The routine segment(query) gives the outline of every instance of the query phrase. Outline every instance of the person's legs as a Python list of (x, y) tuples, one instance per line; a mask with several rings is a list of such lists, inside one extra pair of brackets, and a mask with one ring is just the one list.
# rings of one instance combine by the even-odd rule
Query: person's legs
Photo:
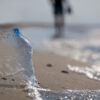
[(60, 34), (63, 34), (64, 26), (64, 16), (65, 15), (61, 14), (59, 16), (59, 22), (58, 23), (60, 32), (62, 33)]
[(60, 8), (56, 8), (54, 15), (54, 17), (55, 23), (54, 21), (55, 29), (55, 36), (56, 38), (61, 37), (62, 37), (64, 29), (64, 17), (63, 10)]
[(59, 19), (59, 15), (55, 15), (55, 23), (54, 21), (55, 27), (55, 33), (59, 33), (59, 26), (60, 28)]

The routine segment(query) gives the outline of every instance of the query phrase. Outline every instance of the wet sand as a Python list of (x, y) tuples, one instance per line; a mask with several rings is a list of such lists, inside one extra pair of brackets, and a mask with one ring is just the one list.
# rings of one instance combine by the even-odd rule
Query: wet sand
[(0, 100), (33, 100), (27, 96), (27, 92), (23, 92), (23, 89), (10, 88), (0, 87)]
[[(73, 65), (83, 66), (82, 67), (89, 65), (88, 66), (90, 65), (85, 63), (80, 62), (67, 58), (50, 53), (46, 52), (35, 52), (37, 51), (33, 52), (33, 62), (35, 66), (35, 70), (36, 74), (39, 84), (42, 88), (47, 88), (54, 90), (74, 89), (89, 89), (93, 90), (100, 89), (100, 82), (98, 81), (92, 80), (87, 78), (86, 76), (74, 73), (66, 69), (66, 67), (68, 64)], [(2, 74), (0, 77), (0, 100), (32, 100), (32, 98), (30, 98), (27, 96), (27, 92), (24, 91), (25, 84), (22, 80), (20, 76), (22, 76), (22, 74), (18, 74), (18, 76), (2, 77)], [(2, 26), (0, 26), (1, 29), (7, 29), (13, 27), (19, 26), (20, 28), (19, 24), (13, 25), (14, 24), (8, 25), (10, 24)], [(27, 25), (24, 25), (23, 23), (23, 27), (26, 28), (27, 28)], [(10, 51), (12, 54), (10, 47), (8, 51)], [(3, 53), (4, 51), (6, 49), (2, 49)], [(6, 52), (8, 53), (10, 52)]]
[(90, 66), (89, 64), (80, 62), (78, 61), (76, 61), (72, 59), (61, 56), (46, 52), (34, 52), (33, 55), (33, 60), (35, 67), (36, 76), (39, 82), (39, 85), (43, 88), (45, 88), (55, 90), (61, 90), (70, 89), (74, 90), (75, 89), (79, 90), (83, 89), (84, 90), (88, 89), (92, 90), (96, 90), (100, 89), (100, 81), (98, 81), (92, 80), (88, 78), (84, 75), (76, 73), (69, 71), (66, 67), (68, 64), (73, 65), (84, 67), (85, 66)]
[(28, 92), (26, 91), (25, 90), (26, 83), (21, 79), (22, 74), (18, 73), (20, 74), (14, 76), (13, 74), (13, 76), (3, 77), (0, 76), (0, 100), (34, 100), (28, 96)]

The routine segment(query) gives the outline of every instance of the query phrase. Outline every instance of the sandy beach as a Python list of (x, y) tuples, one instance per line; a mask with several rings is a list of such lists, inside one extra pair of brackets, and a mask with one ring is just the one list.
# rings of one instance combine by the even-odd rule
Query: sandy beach
[[(67, 89), (74, 90), (78, 89), (79, 90), (85, 90), (87, 89), (92, 90), (96, 90), (100, 89), (100, 81), (98, 81), (92, 80), (88, 78), (84, 75), (79, 74), (74, 72), (69, 71), (66, 67), (68, 64), (73, 65), (81, 66), (82, 67), (86, 66), (90, 66), (89, 64), (80, 62), (69, 58), (57, 55), (49, 52), (41, 51), (34, 51), (33, 54), (33, 61), (35, 68), (35, 73), (38, 80), (39, 85), (43, 88), (54, 90), (63, 90)], [(0, 99), (3, 100), (32, 100), (32, 98), (28, 97), (27, 91), (24, 90), (25, 84), (26, 83), (21, 82), (20, 76), (23, 76), (20, 74), (17, 75), (19, 76), (5, 77), (0, 77)], [(20, 83), (22, 84), (19, 84)]]
[[(69, 5), (72, 10), (72, 14), (67, 14), (66, 12), (64, 23), (65, 21), (65, 28), (61, 28), (62, 32), (61, 33), (65, 32), (65, 35), (61, 41), (58, 40), (57, 42), (51, 40), (55, 35), (54, 18), (52, 10), (52, 4), (47, 0), (32, 0), (28, 1), (22, 0), (10, 0), (10, 2), (6, 0), (0, 0), (1, 7), (0, 5), (1, 10), (0, 21), (0, 100), (100, 100), (100, 81), (94, 80), (92, 79), (95, 77), (100, 80), (100, 40), (100, 9), (100, 0), (91, 0), (91, 5), (89, 0), (69, 0)], [(96, 66), (97, 63), (97, 67), (93, 69), (91, 73), (89, 73), (93, 76), (90, 80), (86, 75), (77, 72), (69, 70), (67, 66), (70, 65), (75, 66), (79, 68), (83, 68), (87, 66), (89, 69), (91, 65)], [(40, 87), (35, 87), (37, 81)], [(68, 4), (64, 4), (65, 11)], [(88, 62), (86, 63), (80, 62), (83, 60)], [(40, 50), (41, 47), (47, 51)], [(74, 53), (77, 60), (74, 60)], [(20, 29), (17, 31), (14, 29)], [(34, 49), (32, 54), (32, 48)], [(73, 91), (67, 91), (71, 89)], [(80, 91), (74, 91), (78, 89)], [(71, 55), (70, 57), (66, 54)], [(96, 91), (90, 91), (92, 90), (97, 90)], [(31, 64), (33, 60), (33, 65)], [(36, 82), (35, 75), (37, 80)], [(52, 53), (52, 51), (56, 51)], [(50, 91), (46, 89), (52, 90)], [(67, 41), (65, 40), (70, 39)], [(27, 41), (27, 43), (24, 42)], [(64, 56), (61, 55), (64, 54)], [(79, 59), (82, 58), (82, 60)], [(68, 58), (71, 57), (73, 58)]]
[[(71, 90), (100, 90), (100, 81), (98, 81), (90, 79), (87, 77), (85, 75), (73, 72), (67, 69), (67, 65), (78, 66), (83, 67), (88, 66), (92, 66), (88, 63), (85, 63), (78, 61), (75, 60), (70, 58), (59, 55), (57, 55), (48, 51), (42, 51), (44, 50), (38, 51), (39, 50), (34, 50), (33, 53), (33, 62), (35, 69), (35, 74), (38, 81), (38, 83), (42, 88), (54, 90), (59, 91), (60, 89), (60, 91), (68, 89)], [(0, 59), (0, 65), (1, 63), (0, 71), (2, 72), (0, 76), (0, 100), (32, 100), (32, 98), (28, 97), (28, 94), (26, 90), (25, 92), (25, 81), (23, 81), (23, 73), (19, 73), (18, 75), (7, 76), (5, 72), (5, 68), (6, 70), (6, 72), (13, 72), (15, 69), (11, 70), (7, 67), (1, 64), (5, 61), (5, 51), (7, 56), (8, 55), (10, 58), (10, 55), (14, 55), (17, 57), (15, 54), (16, 50), (13, 49), (13, 47), (9, 47), (7, 48), (9, 49), (5, 49), (5, 46), (8, 47), (3, 45), (2, 44), (1, 42), (2, 48), (0, 48), (1, 52), (0, 55), (2, 56)], [(6, 25), (8, 26), (2, 26), (1, 29), (3, 27), (7, 29), (8, 29), (13, 26), (11, 25), (12, 26)], [(12, 59), (14, 65), (16, 64), (16, 60)], [(22, 27), (27, 27), (27, 25), (26, 25)], [(20, 68), (20, 65), (19, 67), (17, 66), (16, 68)], [(10, 53), (8, 52), (9, 50), (10, 52)], [(16, 24), (15, 26), (17, 26)], [(8, 63), (8, 60), (7, 61)], [(6, 76), (8, 77), (5, 77)]]
[(22, 74), (20, 72), (19, 75), (14, 75), (16, 76), (12, 75), (14, 76), (2, 77), (0, 75), (0, 100), (31, 100), (33, 99), (29, 97), (28, 94), (28, 93), (25, 89), (26, 84), (21, 78)]
[[(24, 48), (23, 49), (20, 48), (20, 49), (18, 47), (20, 43), (22, 43), (21, 41), (19, 44), (17, 44), (18, 40), (17, 38), (15, 39), (14, 36), (12, 36), (14, 34), (10, 33), (8, 31), (7, 32), (5, 31), (5, 32), (4, 31), (2, 32), (2, 31), (0, 32), (0, 100), (30, 100), (30, 99), (33, 99), (28, 96), (28, 90), (25, 91), (26, 83), (28, 81), (26, 77), (27, 76), (24, 71), (26, 70), (22, 68), (24, 66), (25, 67), (25, 65), (27, 65), (28, 64), (28, 66), (30, 65), (27, 63), (27, 64), (23, 64), (27, 62), (25, 60), (24, 61), (22, 61), (25, 58), (26, 58), (21, 56), (21, 53), (22, 55), (25, 56), (26, 52), (22, 50), (24, 50)], [(23, 43), (24, 45), (23, 45), (24, 47), (27, 48), (27, 47), (25, 47), (25, 43)], [(29, 50), (26, 51), (31, 52)], [(29, 55), (27, 56), (28, 59)], [(23, 52), (21, 52), (21, 49)], [(30, 63), (28, 60), (27, 61)], [(25, 52), (25, 54), (23, 54)], [(32, 73), (34, 72), (32, 71)], [(28, 69), (29, 69), (29, 66)], [(14, 42), (14, 41), (16, 41)], [(32, 68), (32, 66), (31, 67)], [(21, 39), (20, 39), (21, 40)], [(27, 44), (27, 43), (26, 44)], [(30, 71), (31, 72), (31, 71)]]
[(74, 72), (69, 71), (66, 67), (68, 64), (73, 65), (84, 67), (85, 66), (89, 66), (89, 64), (76, 61), (72, 59), (65, 57), (53, 54), (54, 53), (44, 52), (34, 52), (33, 55), (33, 60), (35, 67), (36, 76), (39, 82), (39, 84), (42, 88), (46, 88), (54, 90), (61, 90), (68, 89), (75, 90), (73, 89), (78, 90), (85, 90), (87, 89), (92, 90), (96, 90), (100, 89), (100, 81), (98, 81), (92, 80), (88, 78), (84, 75), (79, 74)]
[(11, 88), (0, 87), (0, 100), (33, 100), (27, 96), (27, 91), (26, 93), (22, 91), (24, 90), (23, 89), (19, 89)]

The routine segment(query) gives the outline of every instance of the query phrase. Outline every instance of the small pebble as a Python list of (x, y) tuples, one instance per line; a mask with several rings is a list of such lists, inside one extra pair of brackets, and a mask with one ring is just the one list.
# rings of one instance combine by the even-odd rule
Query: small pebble
[(68, 71), (64, 70), (63, 70), (61, 72), (66, 74), (70, 73)]
[(40, 84), (40, 82), (37, 83)]
[(0, 79), (7, 80), (7, 78), (3, 77)]
[(45, 66), (49, 67), (52, 67), (52, 64), (48, 64)]
[(15, 81), (15, 79), (12, 79), (12, 81)]

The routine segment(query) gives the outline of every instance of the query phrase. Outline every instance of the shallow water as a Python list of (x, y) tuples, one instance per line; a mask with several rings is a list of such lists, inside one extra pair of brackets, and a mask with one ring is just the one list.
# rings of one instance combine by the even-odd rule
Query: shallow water
[[(90, 64), (91, 66), (84, 66), (87, 67), (82, 69), (81, 68), (77, 66), (79, 69), (79, 70), (75, 71), (76, 70), (71, 70), (79, 73), (81, 69), (83, 73), (84, 71), (86, 73), (84, 73), (87, 77), (87, 73), (90, 79), (92, 77), (97, 77), (94, 79), (96, 79), (100, 80), (100, 62), (100, 31), (99, 27), (79, 26), (67, 26), (65, 30), (65, 32), (64, 37), (58, 39), (54, 39), (52, 38), (54, 34), (54, 29), (49, 27), (50, 28), (34, 28), (22, 29), (22, 33), (28, 38), (31, 43), (34, 49), (35, 48), (39, 48), (41, 50), (43, 49), (54, 53), (68, 57), (69, 57), (78, 61), (84, 62)], [(86, 71), (86, 68), (89, 70)], [(68, 68), (67, 66), (66, 64), (66, 68)], [(90, 69), (88, 68), (89, 67), (90, 67)], [(71, 69), (70, 67), (69, 69)]]
[[(52, 37), (54, 34), (54, 30), (51, 28), (41, 29), (43, 28), (38, 28), (22, 29), (22, 33), (28, 38), (34, 48), (40, 48), (41, 50), (43, 49), (61, 55), (66, 56), (71, 58), (82, 62), (88, 63), (92, 66), (85, 66), (85, 68), (81, 68), (78, 66), (76, 66), (66, 65), (66, 70), (68, 67), (68, 69), (77, 73), (80, 73), (85, 75), (89, 78), (97, 80), (100, 80), (100, 61), (99, 63), (100, 57), (100, 39), (99, 41), (100, 36), (100, 32), (99, 28), (93, 28), (83, 27), (79, 26), (81, 27), (74, 26), (76, 27), (71, 27), (67, 28), (66, 27), (65, 34), (64, 38), (56, 39), (52, 39)], [(94, 91), (84, 90), (67, 90), (60, 92), (62, 91), (54, 92), (56, 91), (41, 90), (41, 88), (39, 88), (39, 93), (40, 93), (39, 97), (42, 97), (43, 100), (99, 100), (100, 98), (100, 91), (98, 90)]]
[[(43, 46), (48, 50), (55, 53), (70, 57), (74, 59), (91, 63), (91, 65), (95, 65), (97, 67), (92, 67), (96, 70), (93, 70), (93, 72), (89, 70), (93, 76), (93, 73), (100, 73), (98, 69), (99, 69), (99, 61), (98, 63), (99, 57), (98, 59), (99, 49), (99, 30), (97, 31), (87, 32), (89, 33), (80, 34), (80, 31), (76, 31), (74, 35), (72, 33), (74, 32), (67, 31), (66, 36), (66, 38), (59, 39), (55, 40), (51, 39), (52, 35), (54, 35), (53, 33), (53, 29), (50, 28), (46, 29), (36, 29), (32, 28), (30, 29), (22, 29), (21, 31), (24, 35), (25, 37), (22, 36), (16, 38), (16, 36), (14, 35), (12, 37), (12, 34), (15, 34), (11, 31), (10, 34), (8, 31), (7, 34), (9, 33), (8, 37), (3, 37), (4, 43), (9, 43), (9, 45), (14, 45), (14, 47), (16, 50), (18, 49), (18, 52), (15, 52), (21, 54), (17, 56), (20, 57), (17, 59), (21, 59), (21, 63), (22, 61), (24, 65), (23, 67), (21, 66), (18, 67), (18, 69), (22, 69), (20, 68), (24, 69), (19, 71), (25, 71), (24, 75), (30, 77), (27, 79), (33, 79), (33, 81), (28, 80), (27, 87), (24, 89), (28, 89), (28, 95), (34, 99), (32, 100), (100, 100), (100, 90), (93, 91), (85, 90), (73, 90), (55, 91), (47, 90), (40, 88), (35, 87), (34, 82), (35, 82), (35, 78), (34, 69), (32, 70), (33, 65), (32, 64), (31, 59), (32, 53), (30, 43), (25, 39), (26, 36), (31, 43), (32, 47), (36, 48), (40, 47), (42, 50)], [(10, 74), (13, 74), (11, 73), (15, 70), (11, 70)], [(80, 59), (82, 58), (86, 59), (84, 60)], [(96, 55), (95, 56), (95, 58), (93, 55), (92, 54)], [(67, 54), (68, 52), (70, 55)], [(28, 56), (29, 58), (25, 57)], [(70, 34), (67, 33), (71, 32), (70, 33)], [(91, 46), (92, 48), (92, 49), (90, 48)], [(83, 69), (80, 70), (83, 71)], [(42, 49), (41, 47), (42, 44)], [(17, 48), (15, 48), (16, 47), (17, 45)], [(75, 71), (78, 72), (80, 71)], [(96, 34), (94, 33), (96, 32)], [(88, 43), (87, 41), (88, 39)], [(93, 57), (92, 59), (92, 55)], [(23, 61), (22, 60), (23, 57)], [(9, 67), (11, 68), (11, 66)], [(18, 71), (17, 69), (16, 71)], [(10, 44), (11, 43), (13, 44)], [(67, 53), (66, 52), (67, 50)], [(67, 66), (66, 67), (67, 69)], [(13, 69), (13, 66), (12, 68)], [(99, 80), (99, 77), (98, 78)]]
[(42, 92), (44, 91), (40, 92), (43, 98), (43, 100), (100, 100), (100, 91), (73, 91), (69, 90), (68, 92), (68, 90), (64, 92), (56, 92), (50, 91), (52, 92), (48, 91), (50, 92)]
[(43, 42), (46, 49), (53, 53), (65, 56), (76, 60), (84, 63), (87, 63), (91, 66), (84, 66), (84, 68), (80, 68), (80, 66), (74, 66), (70, 67), (66, 65), (66, 69), (68, 68), (69, 70), (79, 73), (86, 75), (89, 78), (97, 80), (100, 80), (100, 29), (91, 29), (93, 30), (84, 31), (86, 32), (81, 32), (77, 31), (77, 33), (70, 32), (66, 34), (65, 33), (66, 38), (63, 38), (55, 40), (46, 40)]

